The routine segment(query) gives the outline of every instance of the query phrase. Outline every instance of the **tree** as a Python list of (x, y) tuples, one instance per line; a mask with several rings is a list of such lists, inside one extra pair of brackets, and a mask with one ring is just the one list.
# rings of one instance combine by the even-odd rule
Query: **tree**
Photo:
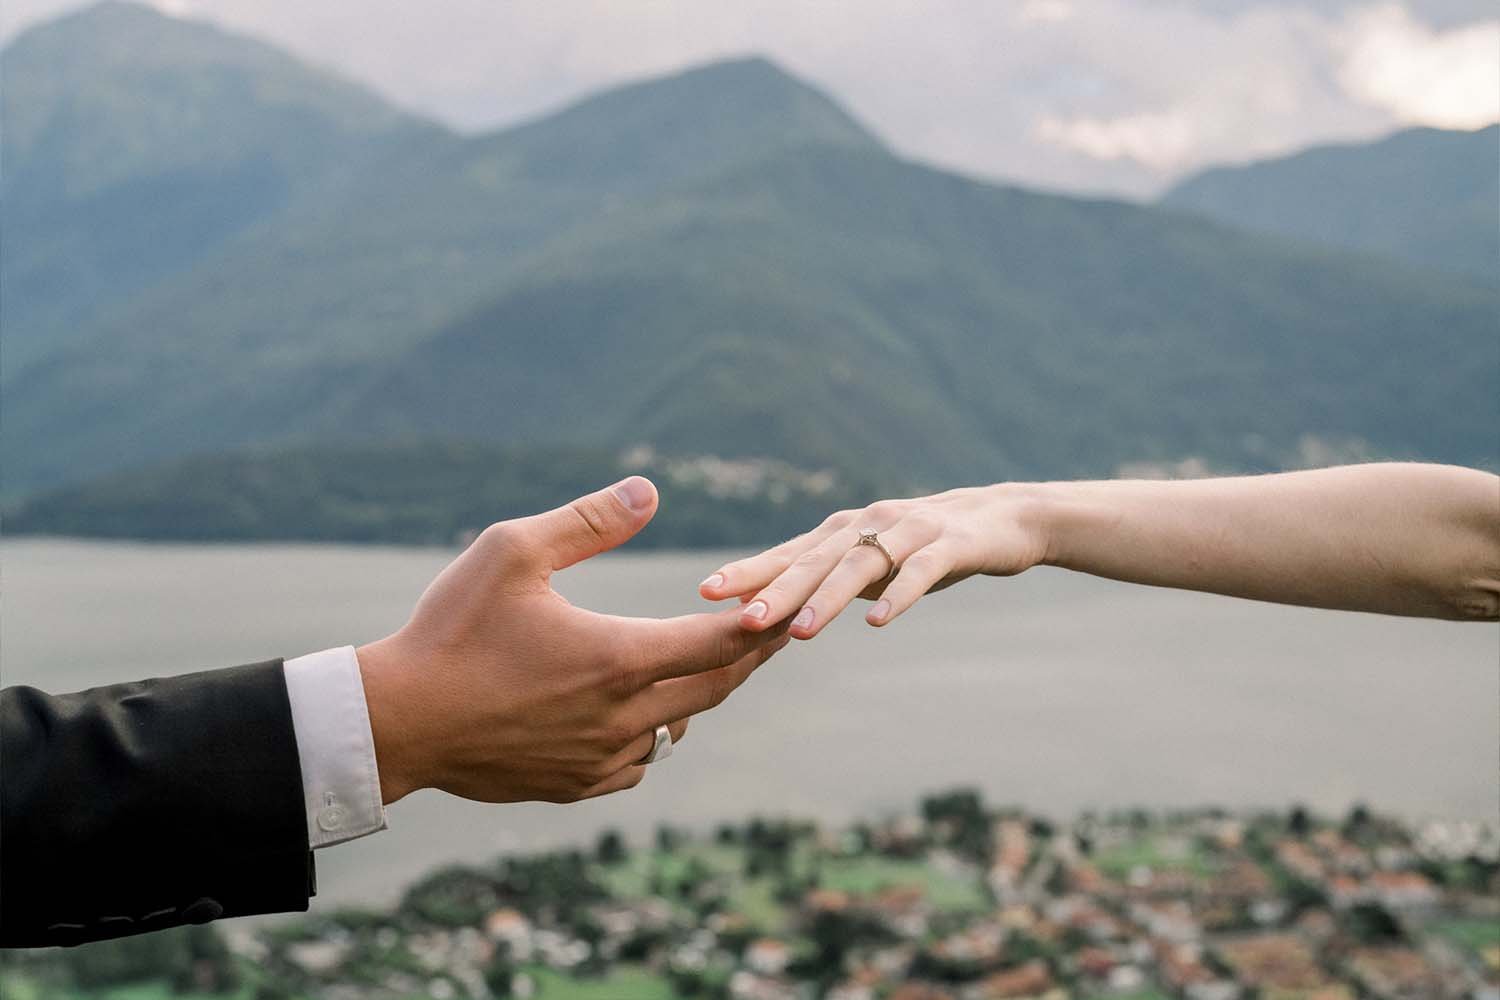
[(1287, 822), (1287, 828), (1289, 833), (1298, 838), (1304, 837), (1310, 832), (1312, 825), (1311, 817), (1306, 808), (1299, 804), (1293, 806), (1288, 815)]
[(596, 847), (596, 859), (601, 865), (612, 866), (622, 863), (627, 858), (627, 848), (622, 834), (616, 829), (611, 828), (604, 831), (598, 839)]

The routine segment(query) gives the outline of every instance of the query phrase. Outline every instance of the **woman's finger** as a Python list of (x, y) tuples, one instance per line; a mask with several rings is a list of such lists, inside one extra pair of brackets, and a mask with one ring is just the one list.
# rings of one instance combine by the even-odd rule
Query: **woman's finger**
[(850, 512), (841, 512), (828, 518), (820, 525), (811, 531), (795, 537), (753, 556), (726, 564), (699, 584), (700, 594), (711, 600), (720, 600), (753, 593), (765, 586), (790, 567), (799, 556), (815, 547), (852, 521), (854, 515)]
[(870, 625), (883, 626), (908, 609), (946, 577), (954, 566), (954, 559), (939, 545), (929, 545), (915, 552), (904, 561), (896, 577), (886, 588), (882, 596), (867, 612), (866, 619)]
[(751, 631), (760, 631), (789, 618), (797, 612), (858, 539), (858, 532), (852, 525), (833, 532), (818, 545), (803, 552), (783, 571), (758, 590), (754, 598), (740, 609), (740, 626)]
[(910, 555), (931, 543), (939, 533), (936, 525), (914, 518), (908, 518), (879, 533), (879, 540), (891, 554), (890, 560), (875, 546), (854, 544), (817, 587), (793, 619), (789, 631), (796, 639), (811, 639), (858, 596), (868, 590), (880, 590), (890, 576)]

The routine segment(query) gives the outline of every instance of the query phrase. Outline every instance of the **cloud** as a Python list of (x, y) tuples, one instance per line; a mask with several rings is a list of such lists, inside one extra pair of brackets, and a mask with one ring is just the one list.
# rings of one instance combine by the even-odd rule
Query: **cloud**
[(1193, 125), (1180, 113), (1168, 112), (1127, 115), (1111, 119), (1083, 117), (1067, 120), (1051, 116), (1041, 117), (1036, 129), (1038, 138), (1107, 162), (1128, 158), (1156, 170), (1173, 170), (1193, 161), (1195, 149)]
[(1021, 21), (1033, 22), (1064, 21), (1074, 16), (1075, 10), (1072, 0), (1025, 0), (1020, 11)]
[(1355, 99), (1387, 110), (1402, 122), (1452, 128), (1477, 128), (1500, 118), (1500, 19), (1490, 19), (1442, 31), (1433, 30), (1415, 19), (1405, 7), (1391, 3), (1352, 12), (1340, 40), (1345, 51), (1339, 79)]
[[(512, 4), (481, 0), (157, 0), (262, 38), (372, 86), (402, 105), (470, 131), (502, 127), (557, 108), (596, 89), (730, 55), (761, 52), (832, 94), (901, 152), (956, 170), (1042, 187), (1147, 196), (1202, 165), (1282, 154), (1313, 143), (1371, 138), (1408, 122), (1468, 123), (1495, 107), (1497, 62), (1493, 0), (1416, 0), (1400, 5), (1369, 0), (1020, 0), (981, 4), (967, 0), (762, 0), (753, 6), (666, 0), (634, 5), (605, 0)], [(75, 5), (78, 0), (8, 0), (0, 5), (0, 34), (44, 13)]]

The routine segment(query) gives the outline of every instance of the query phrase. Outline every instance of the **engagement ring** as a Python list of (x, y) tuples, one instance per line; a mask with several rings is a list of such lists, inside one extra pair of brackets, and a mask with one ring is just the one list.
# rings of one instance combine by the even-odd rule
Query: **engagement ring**
[(896, 561), (893, 555), (885, 545), (879, 540), (877, 530), (863, 529), (859, 531), (859, 536), (856, 546), (869, 546), (878, 549), (888, 562), (888, 571), (884, 579), (889, 579), (895, 575), (897, 568)]

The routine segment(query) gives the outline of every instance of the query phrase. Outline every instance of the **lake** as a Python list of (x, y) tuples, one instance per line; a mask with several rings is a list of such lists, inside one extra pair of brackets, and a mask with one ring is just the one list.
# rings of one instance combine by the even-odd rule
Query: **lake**
[[(976, 580), (930, 598), (883, 632), (849, 613), (817, 640), (786, 649), (720, 708), (695, 720), (683, 746), (636, 790), (577, 806), (484, 806), (426, 792), (393, 806), (387, 832), (319, 853), (320, 900), (382, 902), (421, 872), (445, 860), (483, 860), (501, 851), (587, 843), (606, 825), (643, 837), (662, 821), (702, 828), (756, 814), (811, 816), (832, 821), (904, 810), (925, 790), (960, 784), (979, 785), (993, 803), (1015, 803), (1063, 818), (1090, 807), (1215, 805), (1283, 808), (1294, 801), (1337, 812), (1360, 800), (1405, 816), (1498, 819), (1500, 803), (1500, 628), (1296, 609), (1124, 585), (1051, 570), (1035, 570), (1012, 580)], [(179, 546), (25, 539), (3, 543), (3, 682), (59, 691), (370, 641), (399, 626), (426, 583), (454, 553), (447, 550), (328, 546)], [(695, 584), (728, 556), (723, 552), (607, 555), (557, 577), (560, 591), (580, 605), (624, 614), (665, 616), (699, 608)]]

